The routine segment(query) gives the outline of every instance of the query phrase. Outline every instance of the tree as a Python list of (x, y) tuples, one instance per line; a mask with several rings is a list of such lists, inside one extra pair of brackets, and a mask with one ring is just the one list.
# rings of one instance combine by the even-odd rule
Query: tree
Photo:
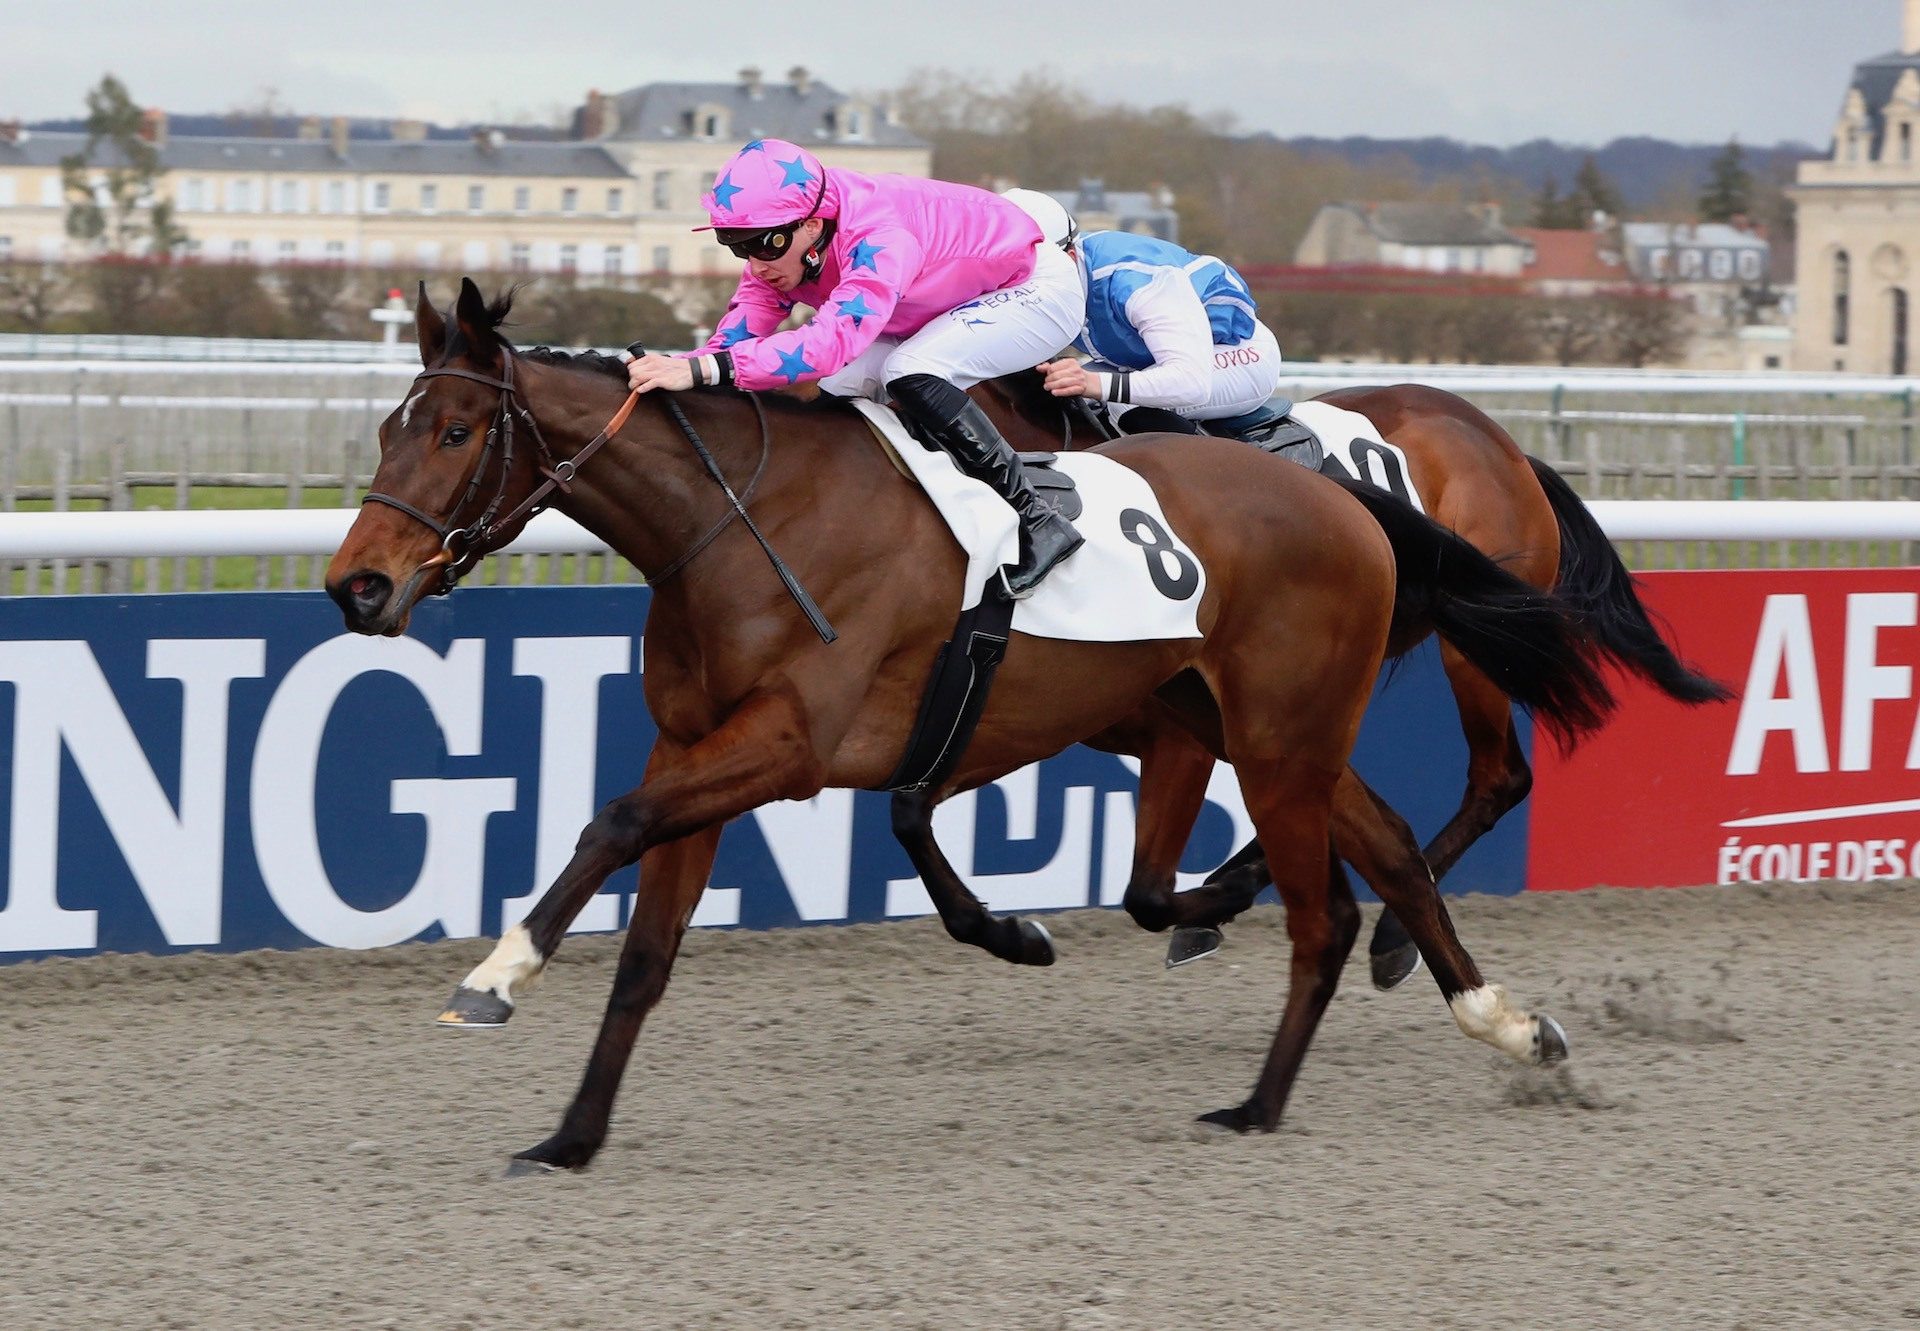
[(12, 331), (35, 333), (48, 331), (55, 317), (67, 303), (71, 284), (65, 265), (19, 260), (0, 265), (0, 320)]
[(174, 223), (172, 203), (160, 195), (159, 187), (164, 171), (156, 145), (143, 135), (146, 115), (117, 78), (109, 73), (87, 94), (86, 143), (80, 151), (61, 158), (62, 182), (68, 202), (66, 229), (69, 235), (93, 245), (97, 254), (169, 256), (185, 243), (185, 233)]
[(1587, 219), (1581, 216), (1574, 197), (1560, 195), (1557, 178), (1549, 171), (1540, 192), (1533, 199), (1533, 226), (1544, 229), (1561, 230), (1583, 229), (1587, 224)]
[(1605, 308), (1592, 298), (1550, 297), (1538, 300), (1532, 310), (1532, 330), (1542, 350), (1557, 364), (1565, 366), (1589, 362), (1601, 351), (1608, 334)]
[(1736, 137), (1712, 162), (1707, 183), (1698, 200), (1698, 211), (1702, 220), (1710, 222), (1728, 222), (1737, 217), (1750, 217), (1754, 214), (1755, 194), (1755, 180), (1745, 164), (1744, 152)]
[(1616, 219), (1624, 215), (1625, 207), (1623, 197), (1618, 188), (1599, 167), (1593, 155), (1587, 154), (1575, 178), (1573, 191), (1568, 198), (1568, 204), (1576, 220), (1575, 225), (1583, 228), (1590, 225), (1595, 214), (1602, 213)]
[(1612, 360), (1633, 368), (1641, 368), (1652, 362), (1675, 360), (1686, 342), (1685, 306), (1662, 289), (1642, 287), (1615, 292), (1599, 297), (1607, 330), (1606, 343)]

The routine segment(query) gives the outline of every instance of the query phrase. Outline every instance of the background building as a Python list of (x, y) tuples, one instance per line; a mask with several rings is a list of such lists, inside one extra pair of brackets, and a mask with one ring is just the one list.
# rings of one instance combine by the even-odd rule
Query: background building
[(1435, 272), (1520, 276), (1527, 261), (1528, 245), (1503, 225), (1498, 204), (1461, 204), (1414, 202), (1333, 203), (1319, 210), (1297, 248), (1295, 262), (1302, 267), (1395, 267)]
[(1796, 369), (1905, 374), (1916, 371), (1912, 347), (1912, 300), (1920, 265), (1920, 116), (1920, 0), (1904, 0), (1904, 31), (1900, 50), (1861, 62), (1854, 70), (1835, 129), (1830, 159), (1803, 163), (1790, 195), (1797, 207), (1797, 313), (1794, 321), (1793, 362)]
[[(765, 85), (757, 70), (745, 69), (734, 83), (649, 84), (610, 96), (592, 91), (575, 114), (571, 138), (526, 140), (483, 129), (466, 140), (431, 138), (420, 121), (394, 121), (389, 139), (351, 137), (347, 120), (308, 118), (296, 139), (169, 137), (165, 113), (149, 111), (144, 135), (160, 149), (164, 193), (172, 199), (192, 257), (259, 264), (335, 263), (422, 270), (564, 272), (611, 279), (644, 273), (694, 277), (735, 272), (740, 265), (692, 227), (706, 220), (698, 200), (728, 156), (751, 137), (781, 137), (803, 144), (832, 166), (927, 175), (931, 148), (892, 122), (884, 109), (844, 96), (795, 67), (786, 84)], [(13, 122), (0, 124), (0, 258), (64, 261), (88, 259), (93, 251), (66, 236), (60, 160), (86, 144), (79, 133), (36, 133)]]

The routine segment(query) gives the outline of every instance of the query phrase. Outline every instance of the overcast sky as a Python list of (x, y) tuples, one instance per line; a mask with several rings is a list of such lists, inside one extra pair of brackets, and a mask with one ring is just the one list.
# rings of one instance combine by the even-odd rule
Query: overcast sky
[(85, 89), (111, 69), (140, 101), (178, 112), (222, 111), (257, 100), (266, 87), (298, 113), (415, 116), (445, 122), (545, 118), (594, 87), (611, 91), (659, 80), (724, 80), (751, 63), (777, 78), (796, 63), (843, 90), (893, 87), (917, 67), (942, 67), (1001, 82), (1026, 69), (1045, 69), (1106, 99), (1232, 111), (1241, 127), (1291, 135), (1445, 136), (1503, 145), (1541, 136), (1587, 145), (1634, 133), (1698, 142), (1826, 142), (1853, 62), (1899, 46), (1901, 0), (1250, 0), (1101, 0), (1047, 4), (1026, 0), (947, 0), (940, 4), (789, 0), (520, 1), (327, 0), (311, 5), (174, 0), (75, 4), (57, 0), (0, 0), (0, 116), (32, 119), (79, 114)]

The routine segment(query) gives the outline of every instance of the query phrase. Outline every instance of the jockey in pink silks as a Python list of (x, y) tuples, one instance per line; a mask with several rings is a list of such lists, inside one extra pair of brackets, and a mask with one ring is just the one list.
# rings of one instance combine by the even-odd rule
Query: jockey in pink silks
[[(1022, 204), (976, 188), (916, 178), (826, 169), (812, 153), (789, 142), (765, 138), (748, 144), (728, 162), (703, 200), (719, 242), (748, 264), (734, 297), (708, 344), (684, 356), (643, 355), (629, 365), (629, 383), (636, 390), (718, 387), (765, 390), (816, 380), (826, 392), (893, 400), (949, 453), (964, 473), (993, 487), (1019, 514), (1023, 534), (1020, 565), (1003, 571), (1009, 595), (1024, 596), (1083, 541), (1070, 523), (1032, 488), (1013, 449), (964, 390), (980, 381), (1045, 363), (1073, 341), (1085, 318), (1086, 294), (1080, 267)], [(817, 311), (804, 326), (777, 332), (797, 302)], [(1058, 206), (1037, 195), (1035, 212), (1044, 217)]]

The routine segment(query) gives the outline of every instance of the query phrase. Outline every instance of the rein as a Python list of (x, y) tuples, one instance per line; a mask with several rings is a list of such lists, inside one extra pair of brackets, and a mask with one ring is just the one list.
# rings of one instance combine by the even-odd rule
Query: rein
[[(447, 595), (502, 532), (546, 509), (555, 489), (567, 495), (582, 466), (625, 426), (639, 402), (640, 392), (632, 391), (603, 428), (570, 459), (556, 460), (533, 415), (521, 401), (513, 379), (514, 356), (503, 347), (503, 375), (499, 378), (452, 367), (423, 370), (414, 380), (456, 376), (500, 390), (500, 399), (480, 459), (465, 491), (444, 521), (395, 496), (369, 489), (360, 503), (381, 503), (419, 521), (442, 539), (441, 549), (418, 568), (411, 580), (416, 583), (434, 568), (445, 570), (435, 595)], [(821, 610), (766, 539), (679, 404), (668, 397), (664, 405), (729, 502), (729, 510), (703, 535), (648, 583), (654, 587), (682, 571), (738, 517), (755, 537), (787, 590), (822, 641), (831, 644), (838, 636)], [(538, 448), (538, 468), (545, 479), (520, 503), (496, 521), (513, 469), (515, 415), (526, 422)], [(502, 449), (498, 484), (485, 510), (470, 524), (455, 527), (454, 521), (477, 495), (497, 444)], [(760, 428), (761, 457), (744, 495), (752, 499), (770, 458), (770, 423), (758, 395), (749, 394)], [(629, 354), (645, 354), (636, 343)]]

